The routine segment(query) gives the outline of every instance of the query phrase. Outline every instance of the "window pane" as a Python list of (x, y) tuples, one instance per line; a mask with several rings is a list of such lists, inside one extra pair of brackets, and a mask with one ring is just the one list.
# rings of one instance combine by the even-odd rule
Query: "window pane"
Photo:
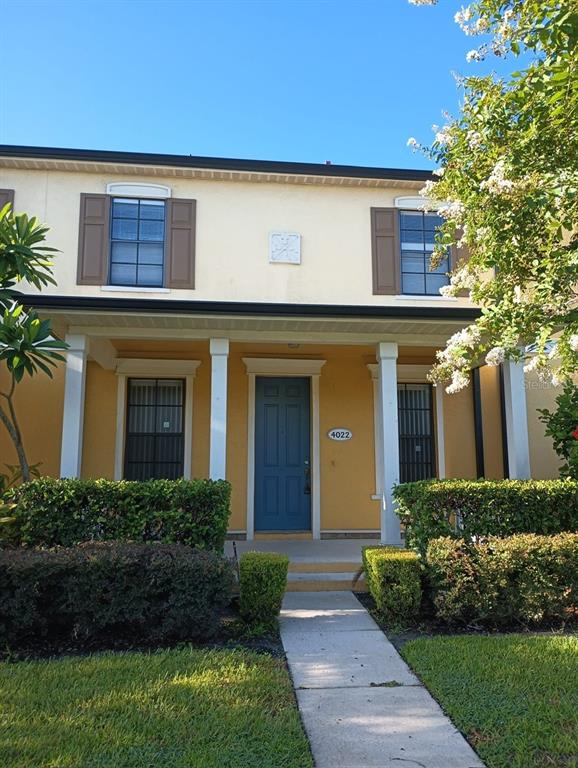
[(134, 218), (138, 218), (138, 200), (132, 199), (113, 199), (113, 217)]
[(163, 244), (139, 244), (138, 256), (139, 264), (152, 265), (163, 265), (163, 259), (164, 249)]
[(424, 228), (429, 231), (432, 231), (439, 227), (443, 224), (443, 218), (436, 214), (429, 213), (424, 215)]
[(131, 286), (136, 284), (136, 265), (115, 264), (111, 264), (110, 281), (112, 285), (126, 285)]
[(155, 405), (156, 387), (156, 380), (152, 379), (129, 379), (129, 404), (134, 405)]
[(417, 250), (422, 251), (424, 248), (423, 237), (417, 232), (410, 233), (406, 233), (405, 240), (402, 232), (402, 237), (401, 246), (402, 250)]
[(113, 219), (112, 235), (113, 239), (137, 240), (137, 232), (138, 224), (137, 220), (119, 219)]
[(444, 259), (442, 261), (438, 267), (434, 269), (431, 269), (429, 255), (426, 259), (426, 264), (428, 268), (428, 272), (432, 273), (445, 275), (449, 270), (449, 266), (447, 257)]
[(408, 294), (422, 294), (425, 292), (424, 281), (424, 275), (410, 274), (404, 274), (402, 276), (402, 292)]
[(424, 273), (425, 269), (424, 262), (424, 256), (423, 252), (407, 251), (402, 252), (402, 272), (420, 273)]
[(164, 220), (165, 203), (161, 201), (151, 200), (141, 200), (140, 215), (141, 219), (145, 219)]
[(111, 262), (116, 263), (120, 262), (125, 263), (136, 263), (137, 259), (137, 243), (112, 242), (111, 258)]
[(417, 230), (421, 230), (423, 227), (423, 212), (415, 212), (405, 211), (400, 213), (400, 225), (402, 229)]
[(431, 274), (426, 274), (426, 286), (428, 295), (439, 295), (439, 289), (443, 286), (448, 285), (449, 281), (448, 277), (443, 275)]
[(140, 225), (140, 230), (139, 239), (144, 240), (163, 241), (164, 237), (164, 220), (157, 221), (155, 220), (141, 220)]
[(140, 265), (139, 263), (138, 272), (138, 285), (143, 286), (157, 287), (162, 286), (163, 278), (163, 270), (162, 266), (156, 266)]

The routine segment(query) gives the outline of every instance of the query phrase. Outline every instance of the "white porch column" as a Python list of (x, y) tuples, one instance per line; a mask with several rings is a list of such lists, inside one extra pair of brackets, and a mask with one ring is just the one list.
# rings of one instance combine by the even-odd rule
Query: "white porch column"
[(227, 376), (229, 345), (229, 339), (210, 339), (211, 367), (211, 401), (210, 424), (210, 461), (209, 474), (211, 479), (226, 479), (226, 456), (227, 440), (226, 436), (227, 420)]
[(380, 426), (381, 456), (383, 463), (382, 475), (383, 481), (380, 528), (382, 544), (401, 546), (400, 523), (395, 511), (392, 492), (393, 488), (399, 481), (399, 442), (397, 388), (397, 359), (398, 349), (396, 343), (388, 342), (382, 342), (377, 345), (377, 355), (379, 367), (379, 380)]
[(528, 479), (531, 475), (529, 449), (526, 396), (523, 363), (507, 360), (503, 364), (504, 402), (508, 456), (509, 476), (514, 479)]
[(86, 371), (86, 363), (88, 352), (88, 339), (86, 335), (68, 334), (65, 339), (69, 347), (66, 354), (65, 384), (60, 473), (61, 477), (79, 478), (81, 473)]

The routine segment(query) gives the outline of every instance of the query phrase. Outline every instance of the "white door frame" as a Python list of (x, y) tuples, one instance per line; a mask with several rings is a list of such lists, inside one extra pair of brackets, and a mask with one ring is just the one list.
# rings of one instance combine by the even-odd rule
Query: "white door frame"
[(254, 537), (255, 495), (255, 384), (256, 376), (278, 377), (307, 377), (311, 379), (311, 409), (310, 413), (311, 427), (311, 528), (313, 539), (320, 539), (320, 509), (321, 505), (320, 484), (320, 420), (319, 397), (319, 377), (325, 360), (296, 359), (292, 358), (248, 358), (243, 358), (249, 379), (248, 393), (247, 456), (247, 511), (246, 538), (251, 541)]
[(183, 467), (183, 479), (191, 479), (192, 473), (192, 437), (193, 415), (193, 384), (200, 361), (194, 360), (179, 360), (130, 358), (117, 358), (116, 363), (117, 385), (117, 400), (114, 475), (115, 480), (123, 480), (124, 468), (125, 434), (126, 414), (126, 395), (127, 381), (128, 377), (147, 378), (185, 378), (185, 395), (183, 428), (184, 432)]

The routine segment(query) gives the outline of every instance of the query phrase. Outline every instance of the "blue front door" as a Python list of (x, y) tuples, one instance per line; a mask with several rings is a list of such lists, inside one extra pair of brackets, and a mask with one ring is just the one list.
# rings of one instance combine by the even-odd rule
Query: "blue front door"
[(310, 384), (308, 378), (256, 377), (255, 438), (255, 530), (260, 531), (310, 531)]

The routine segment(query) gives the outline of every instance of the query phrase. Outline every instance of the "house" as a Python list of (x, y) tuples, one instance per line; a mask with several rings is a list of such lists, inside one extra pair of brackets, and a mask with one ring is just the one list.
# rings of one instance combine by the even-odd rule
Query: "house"
[[(49, 243), (60, 250), (54, 269), (57, 285), (38, 294), (30, 288), (28, 300), (71, 346), (53, 381), (42, 375), (19, 386), (17, 404), (29, 457), (46, 474), (85, 478), (226, 477), (233, 487), (231, 533), (239, 538), (270, 534), (371, 537), (397, 544), (400, 535), (390, 493), (395, 482), (431, 477), (556, 477), (556, 460), (535, 409), (552, 403), (556, 391), (528, 376), (514, 363), (474, 369), (471, 388), (451, 396), (427, 383), (427, 370), (447, 338), (479, 313), (466, 297), (450, 299), (439, 296), (446, 270), (461, 254), (448, 254), (448, 263), (432, 273), (427, 266), (438, 217), (422, 210), (418, 192), (430, 175), (424, 171), (117, 152), (2, 146), (0, 150), (0, 198), (50, 225)], [(15, 456), (5, 432), (0, 432), (0, 463), (15, 463)]]

